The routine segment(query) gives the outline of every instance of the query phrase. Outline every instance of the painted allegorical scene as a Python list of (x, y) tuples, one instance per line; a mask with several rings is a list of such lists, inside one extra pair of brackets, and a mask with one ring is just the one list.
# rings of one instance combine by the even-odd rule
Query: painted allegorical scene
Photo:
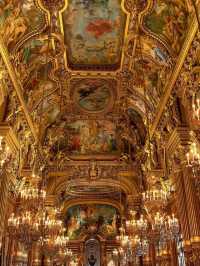
[(81, 83), (77, 78), (73, 83), (73, 89), (75, 88), (74, 96), (77, 103), (81, 108), (87, 111), (94, 112), (96, 112), (104, 110), (108, 105), (111, 99), (111, 92), (113, 84), (113, 80), (110, 81), (102, 79), (87, 79), (81, 80)]
[(12, 47), (29, 32), (42, 28), (45, 24), (45, 18), (44, 13), (41, 12), (41, 9), (37, 8), (33, 0), (20, 0), (22, 1), (14, 0), (0, 0), (0, 32), (2, 35), (5, 42), (10, 49)]
[(153, 32), (158, 35), (165, 38), (167, 42), (171, 45), (175, 52), (179, 52), (183, 41), (185, 36), (185, 30), (188, 24), (188, 12), (187, 5), (185, 0), (173, 0), (175, 1), (167, 0), (156, 0), (153, 7), (152, 12), (146, 16), (145, 21), (145, 26)]
[(53, 143), (52, 148), (53, 153), (59, 151), (57, 150), (73, 155), (103, 154), (107, 153), (112, 154), (117, 152), (116, 127), (112, 122), (103, 120), (79, 120), (74, 122), (68, 123), (64, 122), (54, 128), (48, 132), (48, 136), (47, 143)]
[(118, 67), (121, 60), (122, 49), (126, 18), (126, 14), (121, 10), (121, 0), (70, 0), (66, 10), (63, 12), (63, 20), (65, 39), (68, 49), (67, 53), (68, 63), (71, 67), (97, 66)]
[(84, 205), (79, 205), (71, 207), (67, 210), (66, 219), (65, 219), (67, 230), (67, 234), (70, 240), (75, 240), (79, 239), (89, 232), (97, 233), (101, 235), (107, 239), (111, 239), (115, 238), (118, 232), (117, 228), (119, 217), (118, 211), (114, 207), (109, 205), (93, 204), (89, 205), (83, 204)]

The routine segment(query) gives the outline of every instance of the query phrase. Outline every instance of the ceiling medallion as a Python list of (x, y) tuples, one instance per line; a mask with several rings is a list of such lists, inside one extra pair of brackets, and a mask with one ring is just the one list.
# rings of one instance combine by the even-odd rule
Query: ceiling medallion
[(91, 113), (97, 113), (105, 111), (111, 108), (112, 108), (114, 100), (114, 93), (113, 95), (114, 87), (116, 90), (117, 85), (117, 81), (113, 79), (109, 79), (107, 80), (105, 79), (88, 78), (84, 79), (73, 79), (71, 82), (71, 91), (73, 92), (73, 96), (74, 102), (78, 108), (82, 110), (83, 111)]

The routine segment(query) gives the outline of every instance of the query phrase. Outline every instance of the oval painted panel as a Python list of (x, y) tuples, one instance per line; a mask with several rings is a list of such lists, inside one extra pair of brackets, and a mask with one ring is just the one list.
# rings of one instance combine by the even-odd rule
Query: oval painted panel
[(99, 112), (105, 110), (105, 109), (109, 104), (111, 100), (112, 96), (112, 87), (114, 83), (113, 80), (97, 79), (86, 79), (78, 80), (80, 79), (76, 79), (71, 81), (74, 92), (74, 96), (75, 100), (79, 107), (80, 107), (86, 111), (93, 112)]
[(87, 69), (94, 68), (106, 70), (109, 69), (115, 69), (119, 68), (121, 60), (124, 35), (126, 18), (126, 14), (121, 9), (121, 0), (70, 0), (66, 9), (63, 14), (63, 23), (65, 39), (65, 42), (67, 46), (67, 59), (69, 67), (76, 69)]

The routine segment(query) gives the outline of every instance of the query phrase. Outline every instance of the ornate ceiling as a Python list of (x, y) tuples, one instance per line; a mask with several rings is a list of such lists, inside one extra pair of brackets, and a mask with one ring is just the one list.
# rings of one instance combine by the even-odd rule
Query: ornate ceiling
[(183, 63), (197, 28), (193, 20), (193, 10), (189, 0), (150, 0), (146, 1), (114, 0), (56, 0), (1, 0), (0, 5), (0, 28), (1, 40), (0, 44), (1, 60), (1, 75), (5, 76), (1, 89), (2, 102), (1, 107), (1, 120), (13, 125), (14, 130), (21, 144), (21, 167), (27, 176), (36, 159), (34, 152), (36, 143), (41, 157), (48, 169), (48, 185), (49, 195), (65, 206), (70, 201), (72, 205), (81, 200), (113, 204), (118, 209), (123, 208), (119, 202), (119, 191), (122, 191), (122, 201), (126, 200), (127, 195), (136, 197), (143, 184), (142, 165), (148, 155), (144, 152), (147, 135), (147, 122), (150, 123), (152, 137)]

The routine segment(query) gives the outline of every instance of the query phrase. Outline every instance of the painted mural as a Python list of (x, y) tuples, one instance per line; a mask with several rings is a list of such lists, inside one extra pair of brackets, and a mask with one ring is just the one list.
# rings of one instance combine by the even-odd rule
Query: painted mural
[(143, 145), (145, 144), (146, 136), (146, 129), (144, 124), (143, 119), (140, 114), (133, 109), (132, 108), (128, 108), (127, 113), (129, 117), (130, 121), (130, 127), (131, 131), (135, 134), (136, 138), (136, 141), (137, 145)]
[(77, 78), (74, 83), (73, 81), (73, 86), (75, 90), (74, 94), (75, 100), (79, 106), (83, 109), (87, 111), (94, 112), (96, 112), (104, 110), (108, 105), (111, 99), (111, 93), (112, 89), (111, 86), (114, 86), (108, 80), (100, 79), (87, 79), (81, 80), (81, 83)]
[(173, 51), (179, 52), (183, 41), (185, 36), (186, 29), (188, 24), (188, 14), (187, 5), (184, 0), (173, 0), (175, 1), (167, 0), (155, 0), (153, 8), (151, 14), (147, 15), (144, 22), (146, 27), (153, 32), (158, 35), (165, 38), (166, 42), (175, 50)]
[(112, 154), (117, 152), (117, 146), (116, 129), (115, 125), (111, 122), (106, 120), (80, 120), (70, 123), (62, 122), (58, 127), (55, 125), (48, 130), (48, 137), (46, 142), (51, 144), (52, 146), (51, 150), (53, 153), (58, 151), (73, 155), (78, 155), (101, 154)]
[(30, 0), (25, 0), (21, 1), (15, 0), (8, 1), (6, 0), (2, 0), (0, 3), (0, 31), (3, 35), (5, 41), (9, 48), (13, 47), (15, 43), (25, 36), (26, 33), (31, 32), (37, 29), (41, 29), (45, 24), (45, 19), (44, 15), (41, 10), (36, 7), (34, 1)]
[[(135, 87), (141, 87), (141, 84), (144, 84), (147, 89), (147, 95), (148, 99), (152, 105), (156, 107), (158, 105), (160, 98), (164, 91), (166, 80), (169, 75), (172, 72), (166, 67), (164, 67), (160, 68), (160, 66), (152, 61), (151, 58), (143, 58), (143, 60), (139, 60), (135, 63), (133, 71), (134, 71), (136, 77), (134, 81)], [(145, 75), (143, 74), (144, 72), (145, 70)]]
[[(19, 47), (15, 51), (15, 59), (14, 63), (17, 75), (20, 76), (20, 80), (23, 82), (21, 83), (25, 82), (24, 86), (26, 86), (27, 81), (27, 79), (30, 84), (30, 80), (35, 79), (35, 75), (39, 80), (39, 78), (43, 79), (46, 75), (47, 69), (49, 73), (53, 66), (54, 65), (50, 63), (55, 59), (51, 56), (50, 56), (53, 52), (52, 42), (49, 41), (47, 35), (41, 35), (43, 34), (40, 35), (35, 37), (27, 40), (23, 45)], [(55, 55), (56, 56), (62, 53), (62, 49), (61, 47), (58, 52), (56, 50)], [(57, 46), (57, 39), (54, 38), (54, 42), (55, 42)], [(47, 53), (49, 54), (47, 59)]]
[[(156, 42), (153, 38), (145, 37), (143, 36), (141, 40), (142, 51), (145, 56), (152, 57), (152, 60), (156, 62), (157, 64), (166, 66), (170, 64), (171, 63), (171, 59), (169, 54), (165, 47), (160, 44), (161, 43)], [(138, 46), (138, 49), (140, 49), (140, 43)]]
[(66, 219), (67, 234), (70, 240), (74, 240), (79, 239), (89, 232), (94, 232), (102, 235), (108, 239), (112, 239), (116, 237), (117, 233), (117, 225), (119, 217), (117, 210), (113, 207), (109, 205), (105, 205), (95, 204), (88, 205), (83, 205), (73, 206), (67, 210)]
[(121, 0), (96, 0), (92, 1), (88, 0), (71, 0), (66, 10), (63, 14), (63, 21), (65, 38), (65, 42), (68, 48), (67, 52), (68, 62), (71, 67), (78, 67), (101, 66), (108, 67), (119, 66), (122, 52), (126, 16), (121, 9)]

